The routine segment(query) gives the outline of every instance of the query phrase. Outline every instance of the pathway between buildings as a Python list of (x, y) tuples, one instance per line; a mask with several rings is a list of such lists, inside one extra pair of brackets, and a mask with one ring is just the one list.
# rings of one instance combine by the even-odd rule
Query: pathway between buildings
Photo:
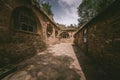
[(75, 52), (74, 51), (71, 43), (59, 43), (61, 44), (52, 45), (45, 51), (37, 54), (37, 55), (19, 64), (19, 70), (9, 75), (2, 80), (86, 80), (81, 68), (75, 55)]

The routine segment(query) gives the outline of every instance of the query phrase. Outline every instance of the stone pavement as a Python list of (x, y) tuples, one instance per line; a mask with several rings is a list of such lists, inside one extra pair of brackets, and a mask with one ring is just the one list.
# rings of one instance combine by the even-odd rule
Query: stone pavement
[(27, 60), (19, 64), (19, 68), (18, 71), (15, 72), (9, 75), (3, 79), (1, 80), (86, 80), (81, 68), (75, 55), (75, 52), (74, 51), (71, 43), (59, 43), (61, 44), (51, 45), (50, 45), (48, 49), (46, 51), (38, 53), (38, 54), (30, 59)]

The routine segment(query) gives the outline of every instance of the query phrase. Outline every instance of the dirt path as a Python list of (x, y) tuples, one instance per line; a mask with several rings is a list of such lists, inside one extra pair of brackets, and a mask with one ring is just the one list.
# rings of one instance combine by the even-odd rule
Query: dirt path
[(11, 74), (3, 79), (4, 80), (86, 80), (83, 73), (81, 68), (76, 57), (73, 49), (72, 44), (68, 43), (59, 43), (61, 44), (52, 45), (45, 51), (37, 54), (37, 55), (19, 64), (19, 70), (14, 73)]

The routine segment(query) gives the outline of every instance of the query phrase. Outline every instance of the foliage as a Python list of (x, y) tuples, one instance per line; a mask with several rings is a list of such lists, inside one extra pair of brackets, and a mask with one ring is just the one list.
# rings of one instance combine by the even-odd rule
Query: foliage
[(77, 25), (75, 24), (69, 24), (71, 25), (66, 27), (73, 28), (77, 28)]
[(43, 5), (41, 5), (45, 12), (49, 15), (53, 16), (53, 13), (51, 9), (51, 5), (47, 2), (43, 3), (41, 4)]
[(83, 0), (81, 4), (79, 5), (78, 10), (78, 14), (80, 18), (78, 19), (79, 23), (80, 26), (87, 22), (96, 15), (102, 11), (106, 8), (112, 3), (116, 0)]
[(49, 16), (53, 16), (53, 13), (51, 9), (51, 4), (50, 6), (49, 2), (45, 2), (44, 0), (32, 0), (37, 3), (38, 3), (38, 4)]

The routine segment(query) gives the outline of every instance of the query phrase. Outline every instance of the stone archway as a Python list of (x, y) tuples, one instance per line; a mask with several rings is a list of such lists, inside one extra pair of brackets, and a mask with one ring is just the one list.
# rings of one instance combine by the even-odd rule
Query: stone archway
[(59, 32), (57, 31), (59, 30), (55, 29), (55, 37), (57, 37)]
[(62, 38), (69, 38), (70, 37), (68, 32), (65, 31), (61, 33), (60, 36)]
[(47, 28), (46, 31), (47, 37), (50, 37), (52, 35), (53, 31), (53, 26), (51, 24), (47, 24)]
[(11, 24), (13, 29), (23, 31), (29, 32), (33, 32), (36, 33), (37, 31), (37, 22), (35, 14), (33, 13), (31, 9), (23, 6), (15, 8), (12, 14), (12, 18), (11, 16), (12, 19)]

